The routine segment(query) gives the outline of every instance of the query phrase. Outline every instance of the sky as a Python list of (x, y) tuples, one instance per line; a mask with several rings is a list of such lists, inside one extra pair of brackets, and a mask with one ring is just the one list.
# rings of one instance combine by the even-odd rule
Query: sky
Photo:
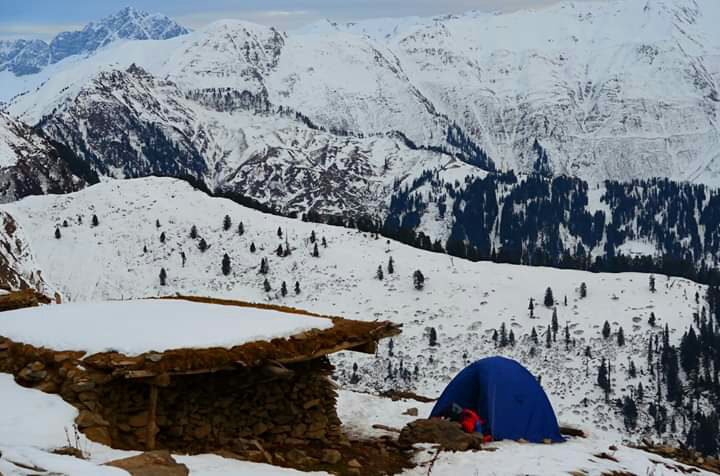
[(126, 6), (130, 6), (153, 13), (158, 12), (171, 16), (184, 26), (195, 29), (218, 19), (236, 18), (272, 26), (285, 30), (291, 30), (324, 18), (336, 21), (349, 21), (380, 17), (425, 16), (462, 12), (474, 9), (488, 11), (512, 11), (516, 9), (541, 7), (560, 2), (557, 0), (228, 0), (91, 0), (0, 0), (0, 38), (39, 38), (47, 41), (59, 32), (81, 29), (88, 22), (102, 18), (115, 12)]

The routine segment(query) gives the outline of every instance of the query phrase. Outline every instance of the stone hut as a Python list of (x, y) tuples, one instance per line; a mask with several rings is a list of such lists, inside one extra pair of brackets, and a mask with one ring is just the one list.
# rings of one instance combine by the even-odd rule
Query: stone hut
[[(327, 356), (342, 349), (374, 354), (378, 340), (398, 334), (400, 327), (389, 322), (363, 322), (334, 317), (325, 317), (289, 308), (196, 298), (182, 298), (182, 302), (208, 306), (230, 306), (240, 321), (246, 312), (259, 310), (293, 315), (301, 318), (330, 320), (321, 328), (311, 328), (296, 334), (210, 348), (173, 348), (160, 351), (150, 349), (133, 355), (111, 350), (91, 353), (81, 349), (48, 347), (41, 338), (17, 337), (24, 334), (5, 317), (28, 310), (0, 314), (0, 372), (14, 374), (18, 383), (60, 396), (78, 409), (77, 428), (90, 439), (119, 449), (138, 450), (166, 449), (182, 452), (230, 450), (237, 452), (263, 452), (265, 447), (336, 443), (343, 439), (336, 410), (336, 391), (330, 377), (332, 367)], [(204, 321), (202, 311), (197, 317), (199, 335)], [(33, 308), (36, 313), (66, 305)], [(69, 328), (68, 332), (82, 333), (82, 329)]]

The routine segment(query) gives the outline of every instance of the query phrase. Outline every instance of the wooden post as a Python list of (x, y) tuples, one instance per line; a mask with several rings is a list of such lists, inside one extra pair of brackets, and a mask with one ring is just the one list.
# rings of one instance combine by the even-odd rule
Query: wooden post
[(146, 431), (146, 448), (149, 452), (155, 449), (156, 423), (156, 415), (158, 392), (158, 386), (154, 384), (150, 384), (150, 397)]

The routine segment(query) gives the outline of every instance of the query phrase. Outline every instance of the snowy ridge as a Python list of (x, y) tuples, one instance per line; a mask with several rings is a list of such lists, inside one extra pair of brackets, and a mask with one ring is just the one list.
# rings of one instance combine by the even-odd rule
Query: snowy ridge
[[(651, 393), (657, 383), (647, 369), (647, 341), (668, 324), (671, 342), (677, 343), (704, 302), (695, 303), (695, 292), (704, 297), (704, 287), (686, 280), (658, 278), (658, 293), (648, 291), (648, 275), (634, 273), (606, 274), (470, 262), (423, 251), (346, 229), (312, 224), (258, 213), (223, 199), (211, 199), (180, 181), (153, 178), (107, 182), (70, 195), (33, 197), (1, 207), (22, 225), (45, 279), (58, 288), (65, 298), (74, 302), (148, 297), (178, 293), (233, 298), (254, 302), (272, 302), (355, 319), (386, 319), (404, 324), (403, 334), (394, 340), (391, 356), (387, 342), (374, 358), (343, 354), (334, 358), (339, 380), (348, 387), (375, 390), (405, 385), (421, 394), (437, 395), (452, 376), (471, 360), (497, 353), (517, 359), (540, 376), (561, 422), (581, 425), (592, 433), (657, 438), (657, 434), (645, 427), (649, 418), (645, 405), (641, 408), (639, 429), (632, 435), (625, 433), (617, 407), (605, 403), (594, 372), (602, 358), (611, 359), (614, 399), (630, 394), (641, 383)], [(552, 310), (541, 306), (546, 286), (551, 286), (558, 304), (559, 336), (549, 350), (543, 345)], [(517, 346), (497, 349), (490, 337), (503, 323), (514, 332)], [(380, 281), (375, 278), (378, 265), (384, 268), (392, 255), (396, 271)], [(414, 290), (411, 275), (418, 268), (427, 278), (424, 291)], [(193, 224), (210, 247), (203, 253), (189, 234)], [(411, 378), (388, 379), (388, 368), (413, 374), (416, 365), (419, 373)], [(70, 224), (59, 239), (51, 238), (53, 228), (67, 218)], [(274, 250), (287, 239), (292, 251), (286, 258), (277, 257)], [(221, 274), (221, 259), (226, 252), (233, 266), (229, 277)], [(312, 257), (311, 231), (316, 231), (320, 258)], [(428, 328), (436, 328), (439, 346), (428, 346)], [(607, 319), (614, 335), (606, 341), (599, 331)], [(575, 344), (566, 349), (563, 342), (566, 323)], [(614, 334), (623, 327), (626, 345), (617, 347)], [(261, 257), (269, 259), (269, 274), (258, 273)], [(536, 302), (535, 319), (528, 318), (528, 301), (532, 297)], [(531, 355), (531, 331), (534, 326), (540, 341)], [(167, 270), (167, 286), (161, 286), (157, 277), (161, 267)], [(583, 281), (587, 284), (588, 297), (581, 300), (577, 291)], [(636, 378), (627, 377), (630, 359), (639, 370)], [(224, 232), (221, 225), (226, 214), (232, 218), (232, 228)], [(359, 382), (352, 379), (352, 363), (360, 365)], [(656, 328), (646, 324), (651, 311), (657, 315)], [(284, 280), (290, 293), (284, 298), (279, 291)], [(90, 226), (90, 215), (98, 214), (99, 226)], [(269, 293), (262, 288), (265, 277), (272, 287)], [(592, 352), (592, 359), (582, 357), (588, 345)], [(293, 293), (294, 282), (299, 281), (301, 294)], [(240, 221), (244, 226), (243, 236), (236, 231)], [(183, 268), (180, 252), (186, 253), (187, 262)], [(327, 248), (318, 244), (325, 237)], [(165, 244), (158, 238), (164, 232)], [(258, 250), (250, 252), (251, 242)]]
[(115, 44), (80, 62), (69, 62), (48, 79), (40, 73), (7, 90), (5, 100), (29, 87), (40, 87), (13, 100), (8, 110), (31, 124), (50, 113), (100, 71), (137, 65), (157, 77), (174, 81), (180, 89), (225, 88), (265, 95), (274, 104), (301, 112), (319, 126), (368, 136), (398, 130), (419, 145), (444, 145), (449, 124), (456, 122), (476, 145), (486, 151), (500, 168), (530, 171), (537, 157), (532, 147), (536, 139), (548, 153), (553, 172), (576, 175), (593, 183), (607, 179), (624, 180), (656, 176), (720, 185), (720, 164), (717, 153), (720, 137), (715, 119), (719, 108), (720, 42), (715, 26), (720, 18), (720, 6), (712, 0), (616, 0), (608, 2), (562, 3), (552, 7), (504, 14), (470, 13), (429, 18), (367, 20), (350, 24), (323, 22), (287, 35), (270, 28), (239, 21), (219, 21), (191, 34), (160, 41), (132, 41)]
[(79, 31), (61, 32), (48, 44), (41, 40), (0, 40), (0, 72), (7, 71), (17, 76), (29, 75), (39, 73), (46, 67), (71, 56), (91, 54), (100, 48), (119, 40), (154, 40), (171, 38), (189, 33), (189, 31), (164, 15), (147, 13), (130, 7), (126, 8), (97, 22), (92, 22)]

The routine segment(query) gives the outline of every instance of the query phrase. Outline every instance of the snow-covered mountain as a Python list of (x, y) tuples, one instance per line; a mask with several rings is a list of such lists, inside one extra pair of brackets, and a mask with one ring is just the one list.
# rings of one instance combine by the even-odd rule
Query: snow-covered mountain
[(0, 202), (14, 201), (25, 196), (52, 193), (65, 193), (75, 191), (97, 181), (97, 176), (65, 146), (53, 141), (40, 132), (0, 112)]
[[(369, 20), (351, 24), (323, 22), (289, 34), (241, 21), (220, 21), (193, 33), (162, 41), (124, 42), (105, 48), (86, 59), (59, 63), (50, 75), (27, 75), (22, 82), (10, 82), (2, 101), (24, 91), (6, 109), (31, 125), (77, 96), (100, 73), (113, 69), (126, 70), (133, 62), (157, 78), (172, 81), (182, 93), (213, 88), (240, 95), (246, 92), (266, 97), (271, 104), (297, 111), (328, 131), (367, 136), (400, 131), (416, 145), (453, 148), (462, 145), (486, 152), (498, 167), (532, 171), (538, 158), (536, 140), (547, 154), (551, 171), (575, 175), (594, 183), (609, 178), (619, 180), (659, 176), (719, 185), (720, 177), (717, 85), (720, 74), (720, 37), (715, 26), (720, 18), (720, 4), (712, 0), (614, 0), (607, 2), (563, 3), (552, 7), (501, 14), (475, 12), (431, 18)], [(448, 141), (451, 125), (456, 124), (462, 136)], [(162, 127), (182, 127), (170, 121)]]
[(446, 153), (421, 149), (408, 143), (402, 134), (392, 133), (365, 137), (324, 131), (294, 111), (273, 106), (263, 93), (212, 88), (183, 90), (173, 81), (158, 79), (133, 63), (128, 69), (103, 71), (83, 85), (74, 97), (67, 98), (40, 121), (40, 128), (57, 141), (66, 145), (103, 177), (126, 178), (156, 175), (192, 178), (214, 192), (239, 194), (285, 213), (303, 213), (309, 210), (321, 213), (351, 216), (370, 213), (382, 215), (395, 181), (418, 175), (426, 168), (437, 169), (449, 180), (478, 173), (477, 169)]
[[(649, 369), (659, 358), (657, 342), (649, 355), (648, 344), (668, 325), (670, 343), (676, 346), (703, 306), (706, 287), (683, 279), (657, 277), (656, 292), (649, 291), (649, 275), (636, 273), (606, 274), (466, 261), (424, 251), (353, 230), (292, 220), (257, 212), (224, 199), (211, 198), (180, 181), (163, 177), (105, 182), (68, 195), (32, 197), (0, 207), (1, 211), (13, 217), (28, 242), (27, 250), (47, 281), (69, 301), (97, 301), (179, 294), (208, 295), (257, 302), (268, 302), (357, 319), (387, 319), (403, 324), (403, 334), (382, 346), (376, 356), (360, 357), (346, 353), (335, 358), (336, 378), (345, 388), (376, 391), (391, 388), (409, 388), (422, 395), (437, 396), (449, 379), (469, 361), (496, 353), (518, 359), (541, 379), (561, 422), (580, 426), (593, 437), (619, 439), (682, 439), (681, 411), (667, 404), (667, 421), (676, 420), (676, 430), (653, 430), (649, 406), (658, 387), (657, 377)], [(615, 399), (631, 395), (638, 400), (639, 426), (635, 432), (626, 432)], [(611, 365), (612, 392), (609, 404), (596, 383), (598, 366), (604, 357)], [(560, 327), (556, 340), (546, 341), (554, 310), (541, 304), (547, 287), (552, 288)], [(499, 348), (491, 336), (504, 325), (517, 344)], [(414, 289), (412, 275), (417, 268), (426, 276), (424, 290)], [(228, 277), (221, 272), (221, 261), (227, 252), (232, 268)], [(261, 257), (269, 260), (268, 274), (259, 274)], [(607, 340), (600, 334), (606, 320), (613, 333)], [(166, 269), (167, 286), (160, 286), (159, 270)], [(290, 246), (290, 255), (279, 257), (275, 249)], [(319, 257), (313, 256), (311, 233), (315, 234)], [(437, 333), (437, 345), (429, 344), (430, 327)], [(529, 316), (528, 300), (535, 299), (534, 319)], [(695, 399), (699, 409), (708, 409), (706, 399)], [(645, 390), (645, 401), (636, 395), (640, 382)], [(617, 345), (619, 329), (624, 329), (624, 345)], [(224, 230), (224, 215), (230, 216), (231, 228)], [(393, 257), (394, 273), (387, 272), (389, 257)], [(654, 327), (647, 322), (651, 312), (657, 317)], [(383, 280), (376, 279), (378, 266), (384, 270)], [(209, 247), (203, 252), (198, 246), (203, 238)], [(198, 238), (190, 238), (191, 227), (196, 226)], [(272, 289), (267, 293), (262, 286), (266, 278)], [(282, 296), (282, 282), (287, 283), (288, 295)], [(579, 291), (583, 282), (588, 293), (584, 298)], [(638, 369), (635, 376), (630, 375), (630, 362)], [(533, 343), (533, 328), (540, 342)], [(293, 292), (296, 280), (301, 293)], [(354, 378), (353, 364), (360, 366)], [(667, 390), (662, 382), (662, 401)], [(61, 237), (53, 237), (57, 226)], [(91, 216), (99, 217), (95, 227)]]
[(164, 15), (148, 13), (127, 7), (99, 21), (90, 23), (78, 31), (61, 32), (48, 43), (41, 40), (0, 40), (0, 72), (7, 70), (17, 76), (28, 75), (38, 73), (47, 66), (74, 55), (87, 55), (117, 40), (161, 40), (187, 34), (188, 30)]

